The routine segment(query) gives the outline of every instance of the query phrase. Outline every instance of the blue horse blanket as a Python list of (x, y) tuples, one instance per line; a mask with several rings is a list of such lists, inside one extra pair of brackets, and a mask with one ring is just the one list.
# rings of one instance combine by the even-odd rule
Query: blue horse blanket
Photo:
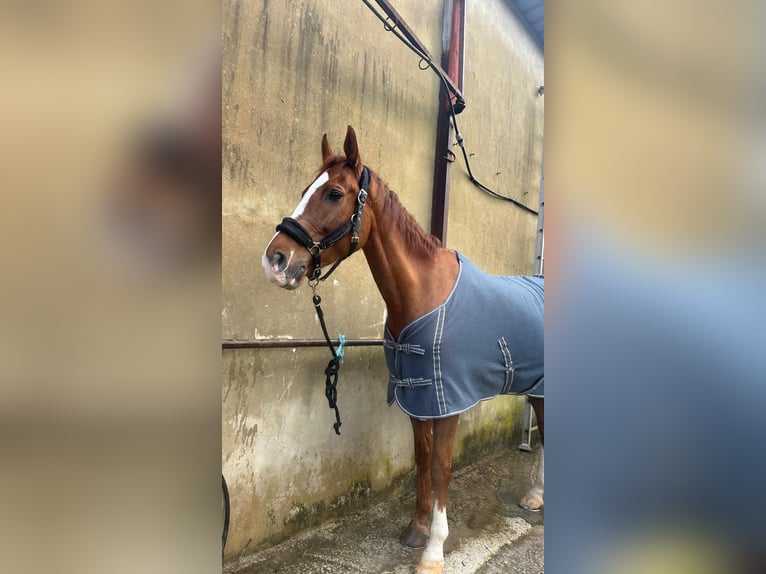
[(460, 268), (455, 285), (444, 303), (404, 327), (396, 341), (386, 326), (384, 340), (389, 377), (387, 401), (389, 405), (395, 401), (406, 414), (422, 419), (440, 418), (462, 413), (480, 401), (502, 394), (523, 394), (535, 397), (544, 397), (544, 279), (539, 276), (500, 277), (488, 274), (458, 253)]

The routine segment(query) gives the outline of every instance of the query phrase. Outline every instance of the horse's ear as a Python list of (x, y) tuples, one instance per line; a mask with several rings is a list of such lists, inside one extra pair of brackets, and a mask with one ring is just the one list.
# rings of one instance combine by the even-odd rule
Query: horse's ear
[(326, 132), (323, 136), (321, 144), (322, 159), (323, 161), (334, 154), (328, 142), (328, 141)]
[(347, 132), (344, 144), (344, 152), (347, 158), (346, 163), (356, 171), (357, 175), (360, 175), (362, 171), (362, 163), (359, 154), (357, 141), (354, 129), (348, 124)]

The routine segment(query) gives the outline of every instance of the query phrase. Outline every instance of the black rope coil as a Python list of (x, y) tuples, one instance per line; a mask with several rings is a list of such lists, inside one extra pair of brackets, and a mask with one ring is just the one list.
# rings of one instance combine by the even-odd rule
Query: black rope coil
[(325, 370), (326, 379), (325, 386), (325, 395), (328, 401), (329, 408), (334, 409), (336, 417), (336, 422), (333, 426), (336, 434), (340, 435), (340, 430), (341, 422), (339, 412), (337, 405), (337, 390), (338, 376), (340, 365), (340, 357), (335, 355), (329, 362)]
[(318, 294), (314, 293), (312, 300), (326, 341), (331, 352), (332, 356), (325, 370), (326, 379), (325, 384), (325, 395), (328, 401), (328, 407), (335, 410), (336, 422), (332, 425), (336, 435), (340, 435), (340, 428), (342, 424), (337, 403), (337, 388), (340, 365), (341, 358), (336, 351), (329, 336), (321, 306), (321, 298)]

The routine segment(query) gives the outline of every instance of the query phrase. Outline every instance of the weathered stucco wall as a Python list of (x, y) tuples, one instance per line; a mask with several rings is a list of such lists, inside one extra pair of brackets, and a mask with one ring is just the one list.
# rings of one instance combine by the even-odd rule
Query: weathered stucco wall
[[(307, 287), (289, 293), (268, 283), (259, 261), (278, 221), (292, 210), (320, 164), (320, 136), (326, 131), (334, 148), (341, 149), (347, 123), (356, 129), (363, 160), (383, 177), (421, 224), (429, 225), (439, 83), (432, 73), (419, 71), (414, 55), (389, 34), (361, 2), (266, 0), (256, 3), (227, 0), (224, 4), (223, 59), (223, 338), (321, 338)], [(351, 348), (340, 372), (339, 397), (344, 433), (338, 438), (332, 431), (333, 416), (324, 397), (324, 368), (329, 357), (327, 349), (231, 350), (223, 351), (223, 469), (231, 490), (232, 514), (227, 556), (234, 556), (361, 502), (411, 472), (413, 461), (411, 429), (407, 418), (398, 408), (385, 406), (386, 369), (381, 348)], [(469, 107), (459, 120), (472, 152), (474, 172), (492, 186), (495, 171), (501, 171), (502, 189), (536, 208), (542, 140), (542, 101), (532, 97), (542, 81), (542, 57), (501, 0), (469, 1), (466, 40), (466, 95)], [(461, 163), (453, 164), (449, 243), (495, 273), (531, 273), (534, 265), (535, 218), (467, 186)], [(361, 254), (345, 262), (321, 290), (331, 332), (354, 338), (380, 338), (385, 309)], [(484, 403), (461, 418), (458, 450), (508, 437), (519, 425), (520, 400), (504, 398)], [(396, 7), (433, 54), (441, 53), (442, 1), (397, 0)]]

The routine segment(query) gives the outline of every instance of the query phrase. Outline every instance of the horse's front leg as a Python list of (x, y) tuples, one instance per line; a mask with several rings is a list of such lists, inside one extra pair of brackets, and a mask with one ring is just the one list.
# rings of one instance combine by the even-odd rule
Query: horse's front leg
[(449, 533), (446, 510), (447, 491), (451, 475), (451, 469), (453, 448), (458, 419), (458, 415), (444, 419), (436, 419), (433, 424), (433, 452), (431, 466), (431, 476), (434, 494), (434, 498), (430, 531), (430, 538), (424, 551), (417, 569), (417, 574), (438, 574), (442, 572), (444, 567), (443, 545)]
[(417, 490), (415, 516), (404, 530), (400, 536), (400, 541), (403, 545), (413, 548), (420, 548), (424, 546), (429, 536), (429, 522), (432, 505), (432, 495), (431, 468), (433, 437), (433, 420), (419, 420), (415, 418), (411, 418), (414, 436), (414, 445), (416, 462), (417, 482)]

